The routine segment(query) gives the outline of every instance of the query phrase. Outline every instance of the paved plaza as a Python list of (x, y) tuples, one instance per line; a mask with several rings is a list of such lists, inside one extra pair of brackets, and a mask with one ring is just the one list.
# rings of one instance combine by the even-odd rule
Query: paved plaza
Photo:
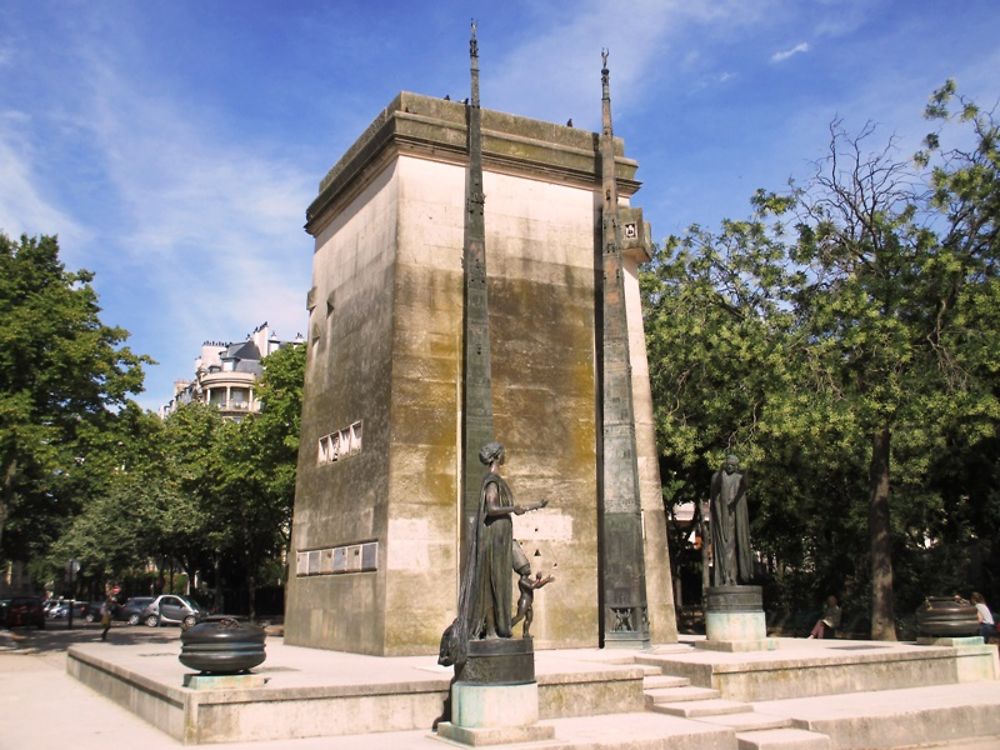
[[(24, 748), (70, 747), (76, 750), (105, 750), (109, 747), (139, 747), (148, 750), (185, 746), (66, 674), (66, 648), (81, 643), (113, 652), (152, 654), (180, 651), (178, 628), (115, 627), (106, 645), (99, 642), (99, 626), (84, 626), (68, 631), (60, 624), (43, 631), (19, 631), (17, 641), (8, 634), (0, 635), (0, 679), (4, 687), (0, 694), (0, 750), (20, 750)], [(425, 730), (373, 734), (224, 744), (215, 746), (232, 750), (316, 750), (440, 748), (444, 745)], [(623, 747), (629, 747), (631, 739), (648, 742), (661, 723), (651, 714), (632, 714), (626, 731), (614, 715), (556, 720), (557, 735), (567, 740), (606, 742), (613, 731), (620, 734)], [(814, 710), (847, 717), (854, 712), (871, 712), (874, 706), (887, 712), (907, 710), (923, 700), (934, 700), (936, 693), (932, 688), (841, 695), (814, 702)], [(1000, 682), (949, 686), (949, 700), (974, 704), (993, 703), (1000, 710)], [(967, 750), (1000, 749), (1000, 735), (918, 747), (946, 747)], [(425, 669), (411, 657), (404, 660), (377, 660), (389, 680), (399, 670)], [(785, 649), (817, 649), (823, 644), (784, 642)], [(279, 639), (271, 638), (268, 645), (276, 651), (302, 652), (285, 648)], [(757, 710), (777, 709), (782, 701), (757, 703)], [(437, 669), (432, 658), (427, 656), (426, 673), (432, 676)], [(338, 658), (331, 652), (318, 652), (322, 662)], [(596, 658), (611, 652), (594, 652)]]

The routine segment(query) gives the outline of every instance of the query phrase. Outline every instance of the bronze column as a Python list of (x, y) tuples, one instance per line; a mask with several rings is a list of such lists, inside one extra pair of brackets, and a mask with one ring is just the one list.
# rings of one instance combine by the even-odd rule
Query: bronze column
[(477, 518), (480, 490), (484, 469), (478, 458), (480, 447), (493, 440), (493, 421), (485, 237), (481, 136), (481, 115), (479, 91), (479, 64), (475, 22), (473, 22), (470, 43), (471, 77), (471, 95), (466, 108), (469, 158), (466, 179), (466, 187), (463, 266), (464, 270), (462, 448), (462, 499), (461, 560), (465, 560), (465, 553)]
[(600, 407), (602, 422), (599, 480), (602, 560), (601, 567), (602, 634), (605, 644), (644, 648), (649, 645), (642, 521), (638, 476), (631, 369), (624, 288), (624, 264), (615, 167), (607, 50), (602, 52), (602, 131), (600, 141), (603, 201), (601, 236), (601, 297), (602, 333), (600, 353), (601, 379)]

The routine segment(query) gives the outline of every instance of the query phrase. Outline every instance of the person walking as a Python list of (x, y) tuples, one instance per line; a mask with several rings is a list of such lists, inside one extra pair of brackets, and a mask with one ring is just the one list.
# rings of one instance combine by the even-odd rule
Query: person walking
[(102, 642), (107, 640), (107, 635), (111, 627), (112, 619), (113, 614), (118, 605), (115, 596), (114, 589), (109, 589), (107, 593), (106, 599), (101, 608), (101, 624), (104, 628), (101, 637)]

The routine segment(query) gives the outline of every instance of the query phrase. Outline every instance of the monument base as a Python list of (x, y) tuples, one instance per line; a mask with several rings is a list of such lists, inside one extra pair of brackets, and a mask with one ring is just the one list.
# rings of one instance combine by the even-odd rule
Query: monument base
[(195, 690), (218, 690), (229, 689), (238, 690), (264, 687), (268, 680), (265, 676), (257, 674), (215, 675), (206, 674), (186, 673), (183, 679), (183, 686)]
[(522, 639), (491, 639), (470, 641), (467, 660), (457, 677), (460, 683), (493, 686), (535, 683), (533, 641), (530, 636)]
[(696, 643), (697, 647), (712, 650), (734, 652), (773, 650), (777, 647), (777, 640), (766, 638), (766, 623), (762, 603), (762, 589), (758, 586), (733, 585), (712, 587), (706, 590), (706, 641)]
[(980, 636), (945, 637), (921, 636), (916, 639), (917, 645), (930, 646), (950, 646), (955, 647), (978, 646), (984, 645), (984, 639)]
[(514, 727), (482, 728), (465, 728), (446, 722), (438, 724), (437, 733), (441, 738), (472, 746), (478, 746), (508, 744), (549, 740), (554, 738), (554, 727), (547, 725), (538, 725)]
[(475, 685), (459, 682), (452, 686), (452, 723), (463, 728), (490, 728), (520, 726), (534, 724), (539, 718), (537, 683), (518, 685)]
[(764, 639), (740, 640), (711, 640), (697, 641), (693, 643), (694, 648), (715, 651), (733, 653), (760, 651), (771, 651), (777, 649), (778, 645), (777, 639), (771, 638)]
[(452, 722), (444, 722), (438, 725), (438, 733), (440, 737), (473, 746), (529, 742), (553, 739), (555, 729), (549, 725), (538, 725), (539, 712), (537, 683), (498, 686), (465, 684), (459, 681), (452, 688)]
[(470, 642), (467, 659), (451, 689), (451, 722), (442, 722), (438, 727), (438, 737), (474, 746), (540, 741), (554, 738), (554, 727), (537, 725), (539, 717), (538, 686), (534, 678), (534, 656), (532, 638), (520, 639), (491, 639)]

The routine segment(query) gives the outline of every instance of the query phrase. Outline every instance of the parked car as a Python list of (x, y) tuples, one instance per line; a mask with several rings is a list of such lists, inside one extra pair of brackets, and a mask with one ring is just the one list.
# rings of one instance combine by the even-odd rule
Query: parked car
[(147, 606), (153, 602), (156, 597), (144, 597), (131, 597), (112, 614), (113, 619), (126, 622), (130, 625), (137, 625), (142, 622), (143, 612)]
[(49, 619), (63, 619), (67, 616), (69, 603), (70, 600), (62, 599), (57, 599), (55, 600), (50, 600), (49, 606), (45, 611), (46, 617)]
[(181, 596), (172, 594), (157, 596), (143, 611), (142, 620), (148, 627), (157, 627), (162, 624), (180, 624), (185, 628), (194, 625), (202, 614), (202, 610), (195, 604)]
[(0, 601), (0, 623), (7, 627), (28, 626), (32, 625), (40, 629), (45, 629), (45, 616), (41, 599), (37, 597), (18, 596)]
[(68, 619), (69, 608), (72, 604), (74, 619), (85, 619), (89, 606), (86, 602), (71, 600), (60, 600), (57, 604), (49, 609), (46, 616), (50, 619)]

